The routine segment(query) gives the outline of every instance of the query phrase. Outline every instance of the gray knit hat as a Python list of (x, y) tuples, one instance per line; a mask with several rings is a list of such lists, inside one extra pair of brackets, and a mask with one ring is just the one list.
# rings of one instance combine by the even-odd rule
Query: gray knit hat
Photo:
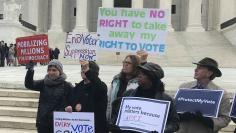
[(48, 68), (52, 66), (55, 66), (58, 70), (60, 73), (61, 75), (63, 72), (63, 64), (62, 66), (61, 62), (57, 61), (59, 60), (54, 59), (50, 61), (48, 65)]

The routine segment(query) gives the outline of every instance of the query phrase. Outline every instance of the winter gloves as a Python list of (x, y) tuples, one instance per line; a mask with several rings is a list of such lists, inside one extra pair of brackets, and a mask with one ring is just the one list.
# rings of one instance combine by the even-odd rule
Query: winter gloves
[(190, 112), (186, 112), (182, 114), (179, 114), (180, 120), (181, 121), (186, 121), (195, 120), (200, 122), (198, 123), (201, 123), (211, 129), (215, 128), (214, 127), (214, 123), (212, 119), (208, 117), (204, 117), (200, 111), (196, 111), (195, 113)]
[(33, 71), (34, 67), (34, 65), (33, 61), (30, 60), (28, 64), (26, 64), (26, 69), (31, 70), (29, 71)]

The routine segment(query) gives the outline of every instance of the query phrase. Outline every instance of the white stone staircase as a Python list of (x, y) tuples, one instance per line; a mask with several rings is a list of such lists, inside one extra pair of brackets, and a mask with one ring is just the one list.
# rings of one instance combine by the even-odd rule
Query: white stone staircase
[(14, 133), (36, 133), (35, 122), (36, 115), (38, 103), (38, 93), (32, 91), (20, 89), (4, 89), (0, 88), (0, 131), (1, 133), (5, 132)]

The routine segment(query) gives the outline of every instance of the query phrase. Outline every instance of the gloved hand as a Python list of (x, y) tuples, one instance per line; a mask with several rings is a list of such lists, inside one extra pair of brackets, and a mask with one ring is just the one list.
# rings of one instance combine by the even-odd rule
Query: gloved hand
[(181, 121), (189, 121), (195, 118), (196, 117), (194, 113), (188, 112), (184, 112), (183, 114), (179, 114), (180, 120)]
[(114, 133), (117, 132), (122, 131), (119, 127), (119, 126), (113, 124), (109, 124), (108, 127), (109, 131), (114, 132)]
[(34, 69), (34, 64), (32, 60), (30, 60), (29, 63), (26, 64), (26, 69), (29, 69), (27, 70), (33, 71)]
[(214, 123), (212, 119), (207, 117), (204, 117), (200, 111), (196, 111), (195, 115), (196, 113), (196, 120), (200, 122), (204, 125), (205, 125), (211, 129), (215, 128), (214, 127)]

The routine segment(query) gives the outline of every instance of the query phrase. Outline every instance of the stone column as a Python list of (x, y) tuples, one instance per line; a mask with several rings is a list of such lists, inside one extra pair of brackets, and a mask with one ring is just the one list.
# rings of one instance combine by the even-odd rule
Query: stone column
[(39, 25), (38, 21), (39, 15), (39, 0), (29, 0), (28, 6), (29, 18), (28, 20), (30, 21), (28, 22), (36, 26), (38, 30)]
[(174, 31), (173, 27), (172, 29), (171, 18), (171, 12), (172, 0), (160, 0), (159, 3), (160, 1), (159, 6), (159, 8), (162, 9), (168, 9), (169, 13), (167, 24), (168, 26), (168, 31)]
[(143, 0), (132, 0), (132, 8), (143, 8)]
[(200, 32), (204, 31), (204, 30), (201, 23), (201, 6), (202, 0), (189, 0), (189, 6), (188, 21), (187, 27), (186, 31), (195, 32)]
[(114, 0), (102, 0), (102, 7), (108, 7), (106, 8), (112, 7), (110, 8), (114, 7)]
[(76, 3), (76, 23), (75, 27), (73, 31), (76, 32), (88, 32), (88, 10), (87, 12), (88, 7), (88, 3), (87, 2), (89, 1), (85, 0), (77, 0)]
[(208, 0), (207, 2), (208, 5), (207, 9), (208, 7), (207, 12), (208, 10), (207, 15), (208, 15), (207, 18), (207, 26), (206, 30), (210, 31), (213, 30), (217, 30), (218, 28), (217, 29), (218, 17), (219, 16), (218, 13), (219, 13), (218, 10), (217, 6), (218, 4), (216, 0)]
[(52, 0), (52, 9), (51, 24), (50, 31), (57, 31), (61, 32), (63, 31), (62, 28), (62, 0)]
[(38, 14), (39, 12), (38, 19), (38, 24), (37, 31), (40, 32), (47, 32), (48, 30), (48, 0), (39, 0), (39, 5), (37, 5), (41, 8), (38, 8)]

